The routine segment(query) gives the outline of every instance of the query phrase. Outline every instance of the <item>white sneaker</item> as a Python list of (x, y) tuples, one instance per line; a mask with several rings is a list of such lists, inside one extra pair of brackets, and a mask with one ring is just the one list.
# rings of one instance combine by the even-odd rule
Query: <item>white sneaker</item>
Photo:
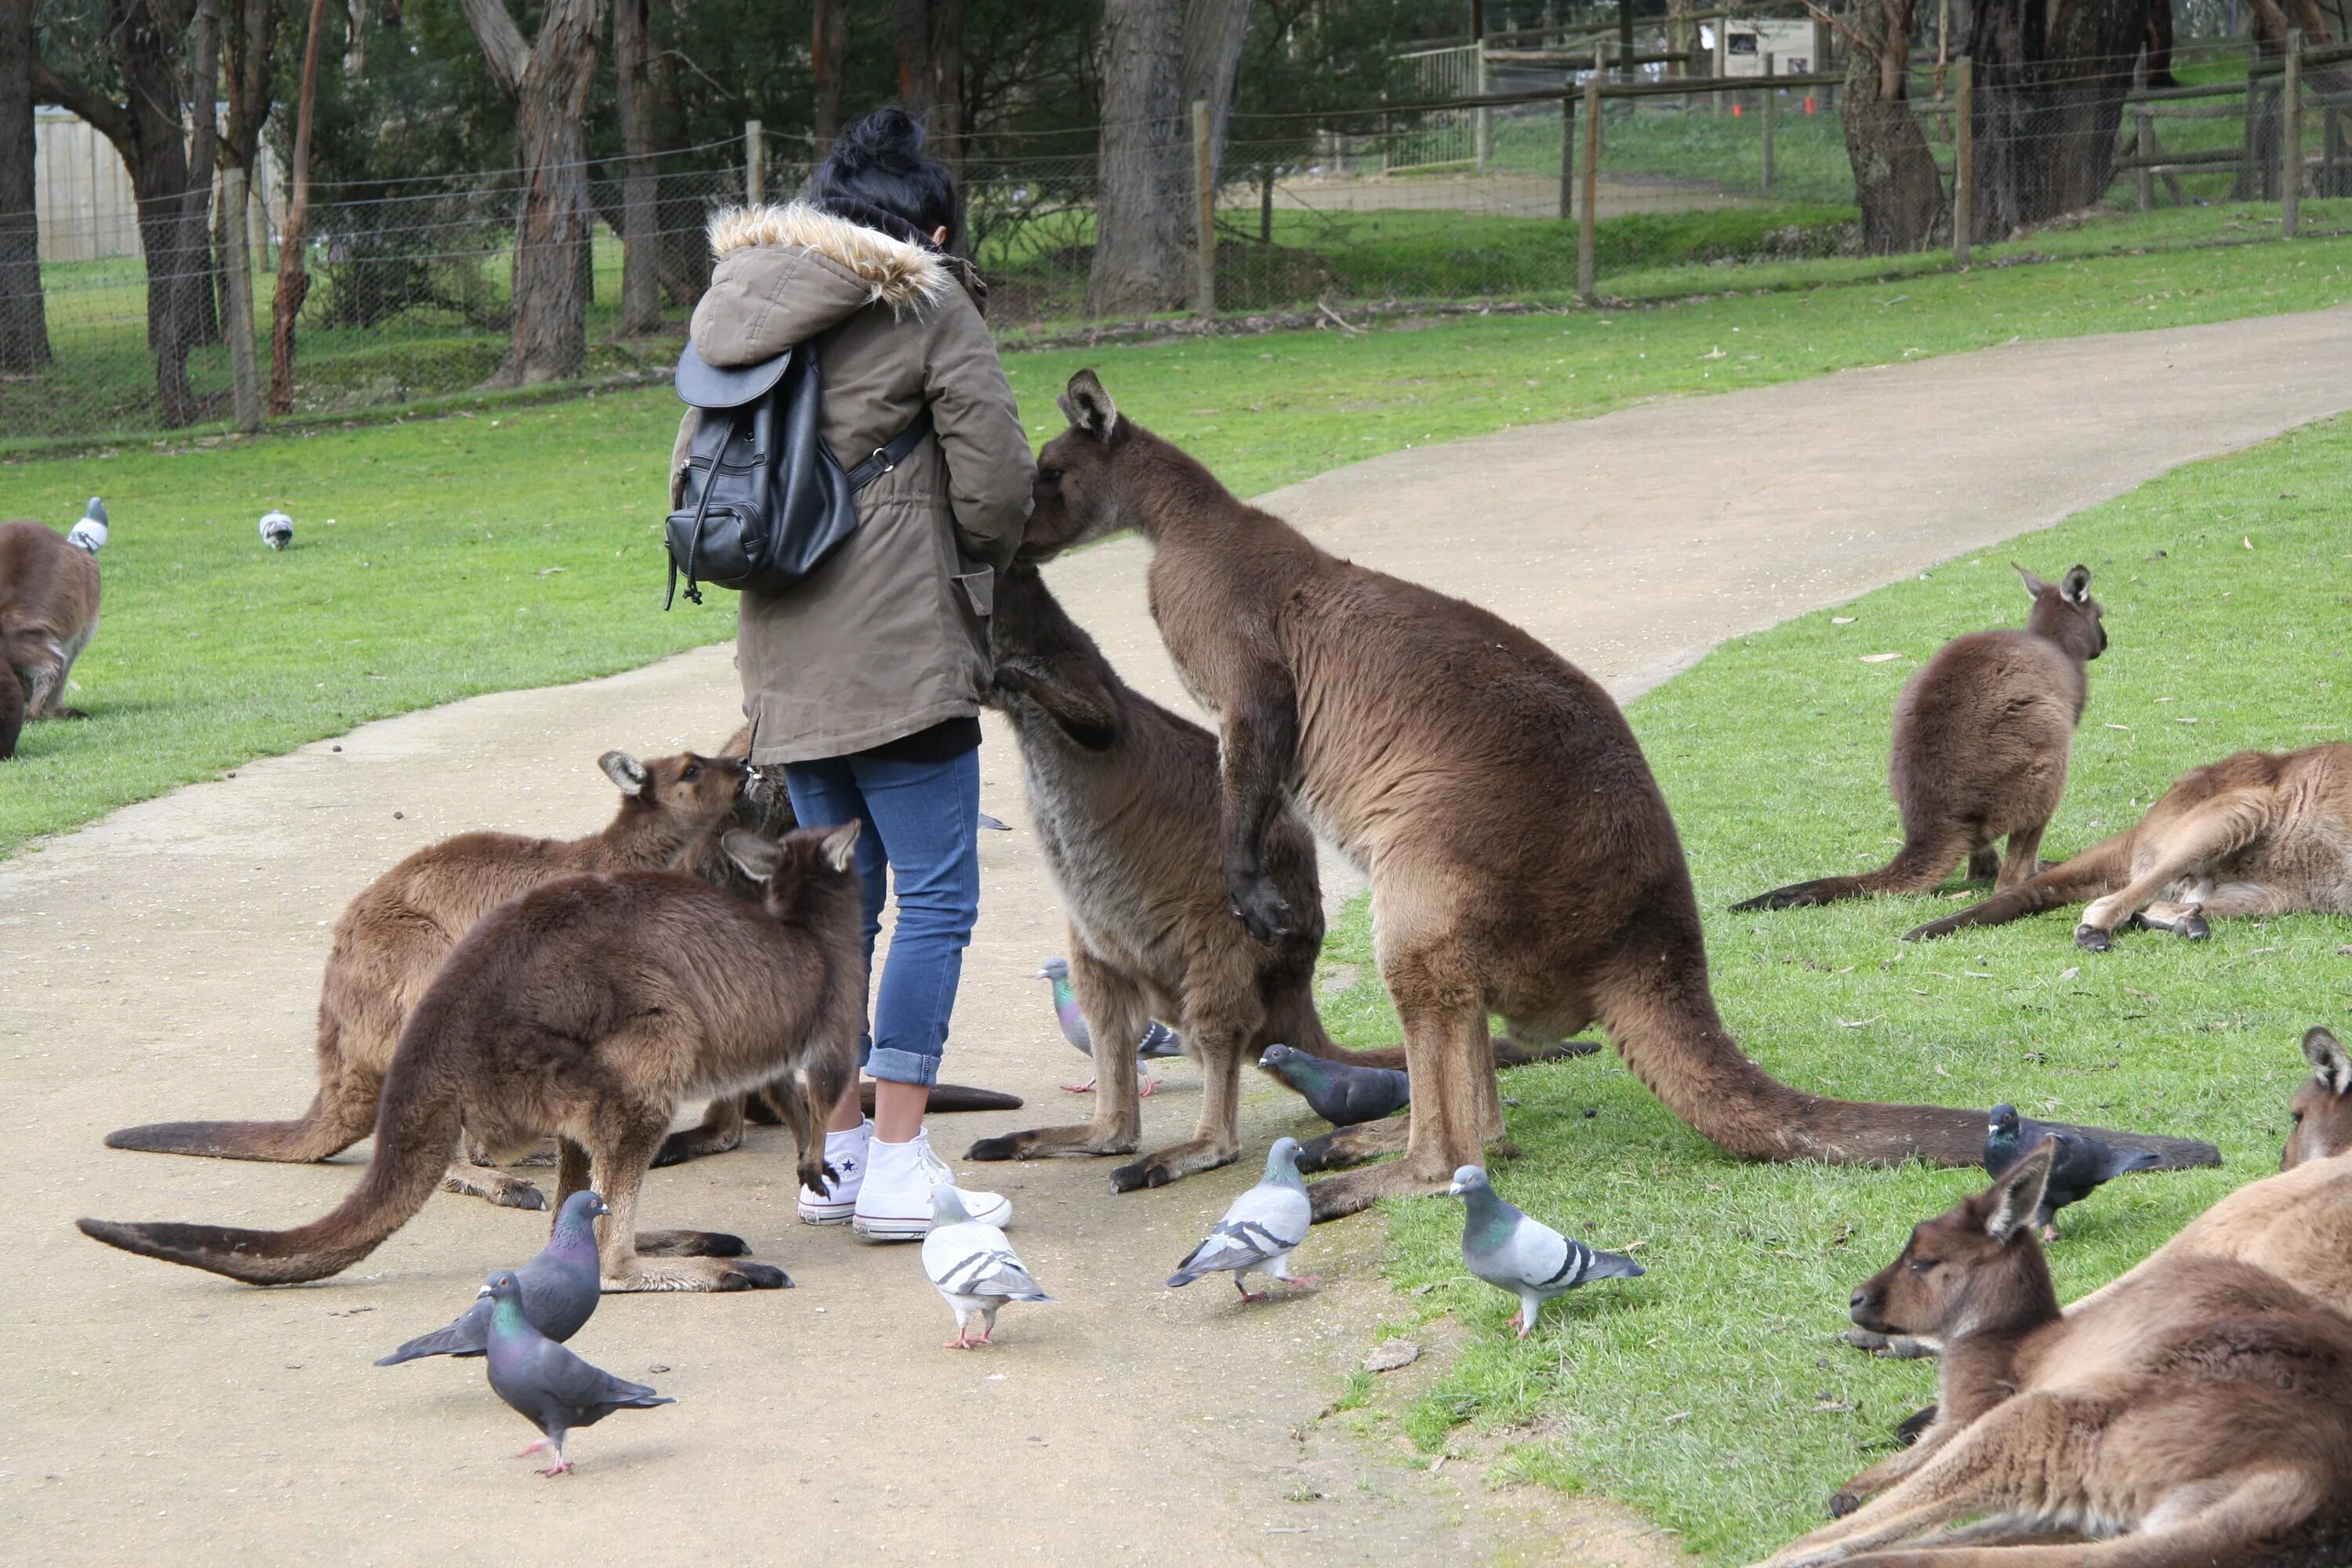
[(836, 1225), (848, 1222), (855, 1212), (869, 1159), (868, 1147), (874, 1123), (868, 1118), (856, 1129), (826, 1132), (824, 1157), (836, 1174), (830, 1192), (821, 1194), (803, 1185), (799, 1189), (798, 1214), (802, 1222), (814, 1225)]
[[(893, 1144), (874, 1137), (866, 1147), (867, 1162), (854, 1204), (853, 1230), (869, 1239), (892, 1240), (920, 1239), (932, 1224), (934, 1186), (954, 1184), (953, 1173), (930, 1148), (925, 1128), (909, 1142)], [(1010, 1222), (1013, 1206), (1000, 1194), (957, 1189), (971, 1219), (1001, 1228)]]

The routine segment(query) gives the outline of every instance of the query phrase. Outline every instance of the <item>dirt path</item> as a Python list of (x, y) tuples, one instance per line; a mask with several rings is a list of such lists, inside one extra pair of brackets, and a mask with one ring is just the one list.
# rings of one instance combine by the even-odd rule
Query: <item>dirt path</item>
[[(309, 1019), (330, 921), (354, 889), (409, 848), (467, 827), (584, 830), (610, 808), (593, 755), (617, 742), (651, 753), (723, 736), (735, 702), (726, 651), (707, 649), (604, 682), (482, 699), (384, 722), (130, 810), (0, 868), (0, 1164), (19, 1251), (5, 1294), (9, 1375), (0, 1394), (0, 1512), (46, 1562), (540, 1561), (625, 1552), (641, 1559), (1177, 1562), (1668, 1561), (1672, 1544), (1602, 1504), (1485, 1488), (1473, 1462), (1428, 1477), (1320, 1414), (1382, 1320), (1404, 1315), (1375, 1275), (1376, 1219), (1319, 1230), (1303, 1259), (1332, 1281), (1323, 1291), (1245, 1312), (1217, 1284), (1169, 1293), (1158, 1282), (1250, 1173), (1241, 1167), (1112, 1202), (1091, 1163), (991, 1169), (1021, 1207), (1013, 1239), (1062, 1304), (1006, 1316), (999, 1350), (962, 1357), (937, 1348), (949, 1322), (911, 1254), (796, 1226), (782, 1134), (757, 1131), (747, 1152), (655, 1176), (646, 1221), (736, 1229), (800, 1283), (786, 1294), (609, 1300), (579, 1348), (681, 1400), (582, 1434), (575, 1478), (543, 1485), (509, 1455), (525, 1434), (467, 1366), (371, 1367), (371, 1356), (461, 1308), (483, 1272), (537, 1247), (536, 1218), (442, 1197), (356, 1271), (320, 1286), (267, 1292), (102, 1250), (71, 1232), (77, 1215), (287, 1225), (320, 1215), (350, 1186), (356, 1168), (247, 1165), (104, 1152), (106, 1129), (163, 1117), (295, 1114), (310, 1095)], [(1495, 605), (1629, 694), (1717, 642), (2065, 514), (2170, 467), (2352, 405), (2352, 309), (2209, 328), (2033, 345), (1687, 402), (1374, 459), (1268, 498), (1337, 549)], [(986, 889), (950, 1075), (1028, 1094), (1027, 1112), (937, 1122), (941, 1147), (1076, 1110), (1054, 1086), (1079, 1065), (1055, 1036), (1034, 966), (1063, 944), (1055, 902), (1034, 856), (1011, 748), (1000, 732), (986, 750), (984, 803), (1017, 830), (982, 837)], [(1118, 542), (1058, 565), (1055, 583), (1139, 685), (1175, 691), (1141, 604), (1139, 550)], [(1147, 1136), (1165, 1141), (1190, 1124), (1198, 1080), (1181, 1064), (1147, 1107)], [(1293, 1102), (1257, 1089), (1244, 1106), (1250, 1147), (1305, 1123)], [(1433, 1377), (1444, 1348), (1404, 1374)]]

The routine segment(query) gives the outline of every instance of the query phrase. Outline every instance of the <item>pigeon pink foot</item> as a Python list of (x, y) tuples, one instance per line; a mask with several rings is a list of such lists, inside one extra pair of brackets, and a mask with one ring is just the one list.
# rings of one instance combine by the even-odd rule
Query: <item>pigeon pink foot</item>
[(1095, 1092), (1096, 1080), (1091, 1078), (1081, 1085), (1064, 1085), (1058, 1086), (1068, 1093), (1082, 1094)]

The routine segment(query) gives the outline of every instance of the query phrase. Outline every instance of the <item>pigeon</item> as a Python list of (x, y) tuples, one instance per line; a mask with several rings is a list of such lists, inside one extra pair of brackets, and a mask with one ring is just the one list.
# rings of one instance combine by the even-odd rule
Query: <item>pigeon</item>
[(272, 510), (259, 520), (258, 530), (262, 540), (273, 552), (285, 550), (290, 544), (293, 533), (292, 519), (281, 510)]
[(1170, 1288), (1181, 1288), (1211, 1272), (1228, 1272), (1245, 1303), (1264, 1300), (1266, 1293), (1247, 1291), (1244, 1281), (1250, 1272), (1262, 1272), (1286, 1284), (1310, 1286), (1318, 1283), (1315, 1276), (1293, 1276), (1288, 1269), (1289, 1255), (1304, 1239), (1311, 1223), (1311, 1203), (1297, 1164), (1300, 1146), (1295, 1139), (1283, 1136), (1271, 1146), (1262, 1181), (1235, 1200), (1220, 1221), (1168, 1280)]
[(2160, 1165), (2162, 1157), (2149, 1150), (2115, 1147), (2078, 1132), (2063, 1131), (2020, 1115), (2011, 1104), (1994, 1105), (1990, 1114), (1984, 1152), (1984, 1168), (1996, 1180), (2045, 1139), (2056, 1142), (2051, 1173), (2034, 1221), (2044, 1242), (2057, 1239), (2054, 1213), (2086, 1197), (2097, 1187), (2119, 1174)]
[[(1011, 1248), (1000, 1227), (972, 1219), (954, 1185), (942, 1182), (933, 1188), (934, 1221), (922, 1244), (921, 1258), (926, 1273), (956, 1315), (958, 1333), (946, 1348), (969, 1349), (990, 1344), (998, 1311), (1007, 1300), (1050, 1302), (1055, 1300), (1044, 1292)], [(968, 1326), (974, 1313), (981, 1318), (980, 1333), (972, 1336)]]
[[(1067, 960), (1058, 957), (1046, 961), (1035, 976), (1051, 981), (1055, 1013), (1065, 1038), (1077, 1050), (1091, 1058), (1094, 1052), (1090, 1034), (1071, 985)], [(1182, 1055), (1181, 1037), (1165, 1024), (1150, 1019), (1136, 1049), (1139, 1063)], [(1142, 1070), (1139, 1096), (1149, 1096), (1157, 1086), (1147, 1069)], [(1076, 1093), (1093, 1092), (1096, 1080), (1091, 1077), (1083, 1085), (1061, 1085), (1066, 1091)]]
[(1458, 1168), (1449, 1191), (1465, 1201), (1462, 1252), (1466, 1268), (1478, 1279), (1520, 1297), (1517, 1338), (1530, 1334), (1545, 1301), (1598, 1278), (1638, 1278), (1646, 1271), (1630, 1257), (1596, 1250), (1531, 1219), (1495, 1193), (1485, 1170), (1474, 1164)]
[(104, 546), (109, 537), (109, 518), (100, 497), (93, 496), (89, 500), (84, 515), (67, 533), (68, 542), (94, 556)]
[[(514, 1271), (521, 1286), (523, 1314), (531, 1326), (552, 1341), (567, 1342), (596, 1310), (601, 1289), (600, 1261), (593, 1221), (610, 1211), (593, 1191), (582, 1191), (567, 1198), (558, 1215), (550, 1243), (536, 1258)], [(373, 1364), (385, 1367), (432, 1355), (467, 1357), (482, 1354), (488, 1343), (493, 1306), (489, 1297), (479, 1296), (467, 1310), (446, 1327), (410, 1340)]]
[(487, 1350), (488, 1379), (499, 1397), (540, 1429), (543, 1436), (521, 1451), (525, 1455), (551, 1448), (555, 1462), (540, 1472), (551, 1478), (572, 1468), (563, 1450), (569, 1429), (593, 1425), (616, 1409), (651, 1407), (676, 1402), (647, 1386), (622, 1380), (587, 1363), (534, 1329), (524, 1313), (522, 1284), (512, 1270), (492, 1273), (482, 1290), (493, 1304)]
[(992, 815), (982, 812), (978, 815), (978, 826), (981, 829), (987, 830), (1007, 832), (1011, 831), (1009, 825)]
[(1387, 1118), (1409, 1103), (1409, 1079), (1403, 1070), (1366, 1067), (1319, 1058), (1278, 1043), (1266, 1048), (1257, 1065), (1303, 1097), (1313, 1110), (1338, 1128)]

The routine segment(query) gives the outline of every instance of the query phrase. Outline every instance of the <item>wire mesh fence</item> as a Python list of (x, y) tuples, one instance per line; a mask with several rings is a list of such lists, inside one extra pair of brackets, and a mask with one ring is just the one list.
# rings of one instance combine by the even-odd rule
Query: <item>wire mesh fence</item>
[[(1568, 73), (1547, 95), (1339, 116), (1237, 117), (1222, 155), (1214, 209), (1214, 310), (1221, 315), (1276, 315), (1508, 299), (1538, 302), (1712, 287), (1685, 269), (2015, 240), (2041, 255), (2233, 242), (2352, 228), (2352, 50), (2317, 50), (2292, 74), (2278, 58), (2216, 51), (2179, 68), (2179, 84), (2149, 89), (2137, 61), (2038, 62), (2031, 72), (1915, 64), (1905, 114), (1872, 121), (1892, 183), (1858, 192), (1839, 79), (1674, 77), (1674, 58), (1625, 70)], [(493, 378), (506, 355), (520, 185), (507, 172), (318, 189), (304, 254), (311, 283), (298, 317), (291, 381), (293, 416), (315, 420), (469, 395)], [(222, 268), (240, 250), (249, 258), (255, 358), (267, 374), (284, 201), (274, 193), (243, 214), (245, 244), (231, 245), (225, 204), (202, 225), (143, 234), (160, 266), (136, 254), (44, 262), (40, 272), (52, 360), (38, 370), (0, 376), (0, 451), (184, 428), (219, 430), (229, 421), (235, 318)], [(773, 136), (665, 153), (654, 172), (656, 307), (625, 320), (622, 289), (625, 180), (614, 163), (586, 170), (591, 239), (579, 251), (588, 350), (574, 386), (666, 376), (709, 272), (706, 222), (721, 206), (800, 189), (813, 152), (803, 140)], [(968, 148), (962, 164), (969, 248), (992, 287), (991, 321), (1002, 333), (1029, 338), (1087, 331), (1098, 195), (1091, 134), (1080, 132)], [(174, 350), (155, 326), (160, 298), (178, 287), (186, 383), (177, 400), (157, 365)], [(70, 233), (44, 233), (44, 255), (88, 255)]]

